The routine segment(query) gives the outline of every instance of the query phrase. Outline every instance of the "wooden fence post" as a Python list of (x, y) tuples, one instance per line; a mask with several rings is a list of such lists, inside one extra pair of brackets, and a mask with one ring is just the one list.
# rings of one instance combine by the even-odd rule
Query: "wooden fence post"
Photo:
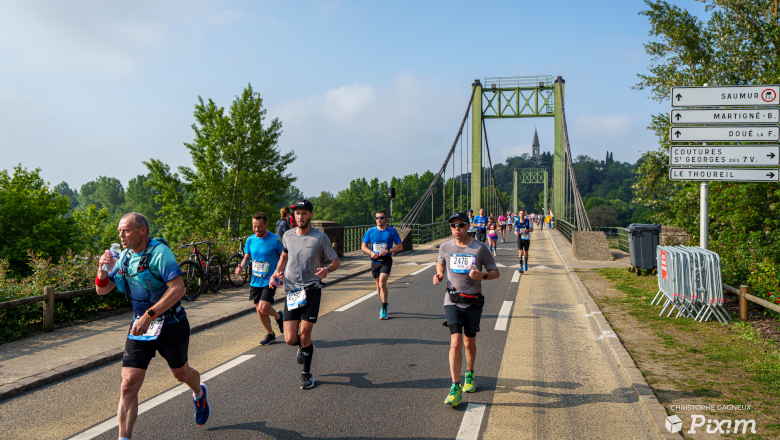
[(53, 332), (54, 312), (54, 286), (45, 286), (44, 289), (44, 295), (46, 298), (43, 303), (43, 333)]
[(750, 293), (750, 286), (745, 285), (741, 285), (740, 288), (739, 298), (740, 312), (740, 320), (744, 321), (748, 321), (748, 311), (749, 303), (745, 295), (746, 294)]

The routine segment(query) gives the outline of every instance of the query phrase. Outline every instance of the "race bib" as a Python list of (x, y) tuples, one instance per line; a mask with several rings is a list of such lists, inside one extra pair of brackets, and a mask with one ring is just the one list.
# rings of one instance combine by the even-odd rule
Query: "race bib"
[(380, 253), (385, 250), (387, 249), (387, 243), (373, 243), (372, 245), (374, 253)]
[(263, 277), (268, 276), (270, 272), (269, 269), (270, 263), (265, 261), (252, 261), (252, 275), (259, 277)]
[(289, 292), (287, 294), (287, 310), (294, 310), (305, 305), (306, 305), (306, 291), (302, 288), (301, 290)]
[(530, 233), (522, 233), (520, 237), (521, 237), (522, 240), (530, 240)]
[(475, 264), (476, 260), (476, 255), (472, 254), (459, 253), (457, 254), (451, 254), (450, 261), (450, 268), (451, 272), (456, 273), (469, 273), (471, 269)]
[[(142, 335), (137, 336), (129, 334), (127, 339), (144, 341), (156, 340), (160, 334), (163, 326), (163, 321), (160, 317), (152, 321), (146, 333)], [(134, 318), (133, 325), (134, 325), (136, 321)]]

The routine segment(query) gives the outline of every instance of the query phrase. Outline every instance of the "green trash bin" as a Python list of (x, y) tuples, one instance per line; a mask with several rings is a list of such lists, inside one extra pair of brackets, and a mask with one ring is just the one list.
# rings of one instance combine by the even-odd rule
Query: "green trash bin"
[(632, 268), (648, 270), (656, 269), (657, 264), (656, 259), (656, 250), (659, 243), (659, 239), (661, 228), (661, 224), (631, 224), (626, 229), (628, 240), (630, 259), (630, 263)]

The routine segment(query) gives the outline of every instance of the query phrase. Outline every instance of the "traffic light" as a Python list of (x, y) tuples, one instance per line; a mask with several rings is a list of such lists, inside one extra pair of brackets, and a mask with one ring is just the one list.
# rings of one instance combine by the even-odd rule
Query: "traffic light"
[(391, 187), (389, 187), (387, 192), (387, 196), (391, 199), (395, 198), (395, 189)]

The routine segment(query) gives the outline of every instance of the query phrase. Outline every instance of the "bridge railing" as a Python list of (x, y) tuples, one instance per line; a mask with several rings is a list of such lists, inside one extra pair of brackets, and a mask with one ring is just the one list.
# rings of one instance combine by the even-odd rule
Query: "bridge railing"
[(362, 239), (366, 231), (376, 225), (360, 225), (354, 226), (344, 227), (344, 248), (343, 252), (346, 253), (356, 251), (361, 249)]
[(618, 249), (625, 252), (629, 253), (628, 238), (625, 228), (617, 227), (605, 227), (597, 226), (592, 228), (593, 231), (604, 231), (609, 247), (614, 249)]
[(560, 218), (555, 218), (555, 228), (559, 230), (570, 243), (572, 240), (572, 231), (576, 229), (574, 225)]
[[(428, 224), (415, 224), (411, 225), (413, 240), (413, 244), (421, 244), (444, 238), (450, 235), (448, 223), (447, 221)], [(344, 253), (356, 251), (361, 249), (362, 239), (366, 231), (376, 225), (360, 225), (344, 227)], [(397, 225), (390, 224), (395, 227)]]

